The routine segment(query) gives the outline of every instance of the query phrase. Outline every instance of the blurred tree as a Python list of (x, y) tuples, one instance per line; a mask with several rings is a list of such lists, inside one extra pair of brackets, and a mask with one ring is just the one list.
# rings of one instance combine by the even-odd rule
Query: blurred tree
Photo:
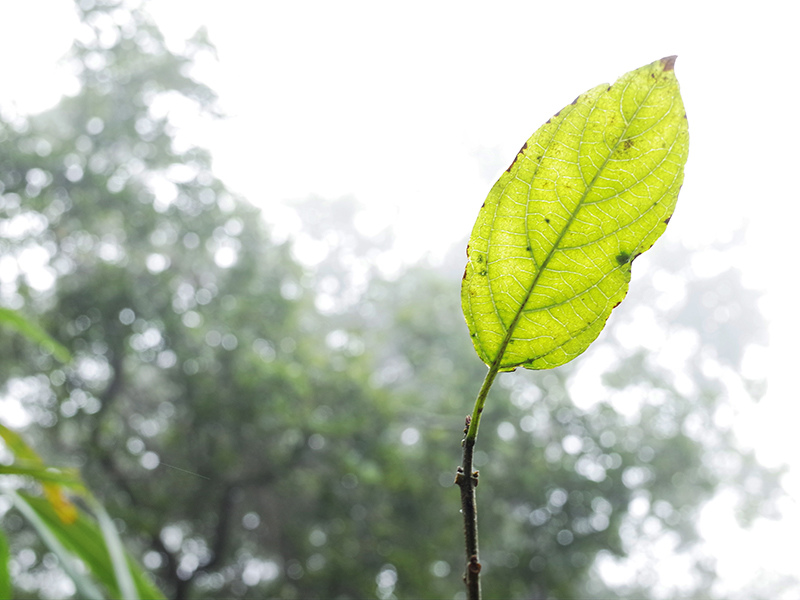
[[(414, 565), (447, 544), (446, 529), (427, 550), (399, 553), (418, 525), (433, 530), (437, 515), (395, 510), (397, 501), (413, 506), (425, 504), (426, 482), (414, 479), (386, 430), (395, 426), (386, 395), (368, 386), (367, 361), (356, 354), (330, 359), (306, 278), (284, 244), (272, 244), (257, 211), (231, 196), (211, 174), (208, 153), (181, 144), (171, 117), (180, 111), (214, 111), (214, 94), (189, 76), (194, 57), (213, 50), (201, 34), (189, 43), (182, 55), (171, 53), (146, 15), (113, 2), (79, 4), (83, 27), (70, 60), (81, 83), (80, 92), (50, 112), (31, 118), (7, 117), (3, 130), (3, 210), (4, 303), (41, 314), (48, 329), (74, 352), (74, 366), (62, 369), (44, 352), (21, 344), (3, 347), (6, 391), (22, 401), (39, 430), (40, 444), (83, 470), (98, 489), (168, 593), (177, 599), (197, 595), (239, 597), (262, 585), (282, 597), (361, 596), (375, 590), (377, 575), (391, 581), (390, 554), (397, 566)], [(30, 591), (44, 584), (25, 575), (43, 574), (41, 555), (35, 562), (17, 559), (18, 579)], [(426, 572), (409, 589), (423, 591), (431, 575)]]
[[(687, 265), (687, 250), (664, 240), (650, 262), (637, 263), (631, 299), (616, 311), (607, 333), (576, 363), (548, 372), (523, 371), (503, 376), (488, 402), (476, 465), (483, 467), (478, 490), (484, 589), (496, 597), (567, 598), (646, 598), (681, 593), (691, 597), (714, 598), (714, 557), (704, 556), (696, 528), (701, 508), (717, 493), (727, 489), (738, 497), (742, 525), (757, 515), (775, 517), (780, 473), (759, 466), (752, 451), (740, 447), (731, 428), (734, 407), (758, 399), (764, 384), (739, 376), (744, 350), (751, 344), (765, 344), (766, 323), (757, 308), (758, 294), (743, 287), (737, 272), (728, 269), (712, 277), (698, 277)], [(390, 281), (375, 279), (352, 311), (332, 318), (357, 323), (364, 346), (375, 349), (374, 385), (406, 399), (406, 423), (417, 430), (429, 461), (448, 456), (438, 464), (440, 482), (448, 485), (454, 459), (452, 415), (467, 412), (484, 375), (466, 338), (456, 289), (465, 260), (459, 250), (437, 266), (416, 266)], [(658, 582), (659, 561), (673, 559), (676, 554), (686, 574), (680, 582)], [(334, 206), (327, 215), (314, 200), (313, 221), (336, 223)], [(609, 590), (606, 575), (621, 568), (629, 575)], [(461, 575), (459, 558), (449, 564)], [(330, 271), (331, 265), (321, 262), (319, 270)], [(352, 254), (339, 248), (332, 255)]]
[[(81, 468), (91, 486), (126, 527), (125, 536), (171, 598), (262, 598), (451, 597), (461, 589), (461, 542), (458, 493), (452, 485), (463, 421), (483, 376), (461, 318), (458, 289), (464, 255), (436, 267), (422, 264), (397, 272), (375, 266), (389, 264), (391, 235), (365, 236), (354, 226), (356, 204), (310, 199), (296, 208), (303, 224), (294, 247), (274, 241), (257, 210), (231, 195), (211, 173), (209, 154), (184, 143), (173, 119), (177, 113), (216, 113), (214, 93), (191, 77), (193, 60), (214, 50), (201, 32), (179, 53), (170, 51), (146, 14), (111, 1), (78, 4), (83, 27), (70, 59), (82, 88), (51, 111), (31, 118), (4, 115), (0, 153), (1, 304), (31, 312), (77, 357), (66, 369), (41, 350), (12, 340), (0, 348), (4, 394), (23, 401), (44, 454)], [(742, 355), (715, 353), (721, 334), (736, 335), (739, 348), (763, 326), (736, 277), (726, 272), (713, 280), (690, 280), (689, 286), (717, 292), (719, 303), (736, 300), (735, 325), (707, 329), (691, 288), (658, 313), (640, 314), (657, 301), (629, 300), (601, 343), (575, 365), (552, 372), (505, 375), (489, 401), (477, 462), (483, 467), (479, 496), (486, 591), (497, 597), (650, 597), (654, 583), (648, 570), (629, 586), (608, 590), (601, 571), (654, 536), (681, 550), (696, 541), (694, 522), (703, 503), (723, 484), (742, 489), (743, 512), (763, 513), (776, 492), (776, 478), (735, 447), (731, 433), (719, 424)], [(29, 537), (11, 538), (19, 594), (44, 597), (42, 556), (28, 560)], [(639, 320), (654, 321), (661, 314), (659, 346), (643, 348), (627, 342), (623, 333)], [(685, 288), (686, 275), (662, 266), (633, 287), (641, 295), (656, 294), (658, 276)], [(689, 590), (709, 598), (714, 564), (693, 561)], [(320, 255), (304, 267), (296, 260), (306, 245)], [(22, 527), (10, 512), (2, 521), (11, 533)], [(666, 352), (671, 369), (653, 358)]]

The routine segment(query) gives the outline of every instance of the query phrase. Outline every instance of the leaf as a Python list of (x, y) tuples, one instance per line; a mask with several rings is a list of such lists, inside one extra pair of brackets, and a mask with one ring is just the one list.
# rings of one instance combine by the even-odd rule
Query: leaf
[(140, 597), (136, 588), (130, 564), (127, 560), (122, 542), (110, 516), (99, 502), (92, 501), (92, 508), (96, 515), (111, 561), (116, 581), (121, 597), (130, 600), (139, 600)]
[(77, 517), (77, 509), (67, 498), (61, 486), (68, 487), (79, 493), (89, 494), (80, 478), (79, 472), (74, 469), (60, 469), (46, 466), (41, 458), (25, 441), (19, 434), (0, 424), (0, 437), (14, 454), (15, 459), (12, 465), (4, 466), (0, 464), (0, 474), (15, 474), (26, 475), (37, 479), (41, 483), (44, 494), (63, 522), (68, 523), (74, 522)]
[(42, 459), (27, 443), (19, 434), (1, 424), (0, 425), (0, 438), (13, 453), (16, 459), (25, 461), (33, 465), (43, 465)]
[[(10, 496), (17, 508), (35, 528), (44, 542), (59, 558), (66, 573), (75, 583), (82, 598), (103, 598), (101, 593), (90, 578), (75, 567), (72, 553), (83, 561), (97, 580), (104, 584), (115, 597), (131, 598), (164, 598), (152, 584), (145, 573), (125, 551), (112, 520), (104, 508), (85, 487), (77, 470), (47, 467), (41, 458), (19, 434), (0, 424), (0, 438), (15, 455), (13, 465), (0, 465), (0, 474), (14, 474), (30, 476), (40, 482), (45, 499), (39, 498), (9, 490), (5, 492)], [(82, 496), (95, 513), (98, 523), (79, 511), (67, 497), (64, 488)]]
[(532, 369), (549, 369), (566, 363), (585, 351), (601, 332), (610, 314), (628, 292), (632, 260), (651, 247), (664, 230), (675, 208), (688, 152), (688, 124), (673, 67), (675, 56), (662, 59), (623, 76), (613, 86), (601, 85), (589, 90), (555, 115), (529, 139), (489, 193), (473, 229), (467, 250), (468, 260), (462, 284), (462, 307), (475, 348), (482, 361), (500, 371), (510, 371), (520, 366)]
[[(84, 574), (80, 571), (73, 557), (63, 544), (63, 535), (59, 535), (59, 529), (64, 526), (52, 511), (52, 507), (45, 501), (11, 491), (8, 493), (17, 509), (33, 526), (48, 549), (57, 556), (61, 565), (65, 572), (74, 582), (80, 597), (90, 600), (103, 600), (103, 595), (94, 583)], [(42, 512), (51, 514), (54, 518), (48, 522), (43, 516)], [(39, 511), (35, 508), (39, 503)]]
[(32, 341), (39, 344), (47, 351), (53, 354), (56, 359), (63, 363), (67, 363), (72, 359), (68, 349), (58, 342), (39, 326), (23, 317), (17, 312), (13, 310), (5, 308), (0, 308), (0, 324), (4, 324), (14, 329)]
[(12, 589), (9, 568), (10, 552), (8, 542), (4, 533), (0, 530), (0, 598), (12, 598)]
[(29, 476), (43, 483), (52, 483), (73, 488), (81, 492), (84, 488), (78, 471), (72, 468), (64, 469), (44, 466), (40, 464), (17, 460), (11, 465), (0, 465), (0, 475), (18, 475)]
[[(116, 570), (120, 567), (110, 555), (107, 547), (108, 531), (104, 533), (92, 519), (84, 513), (80, 513), (76, 521), (70, 524), (63, 523), (49, 502), (43, 499), (16, 492), (6, 492), (12, 497), (15, 505), (34, 526), (49, 548), (57, 554), (68, 575), (75, 581), (81, 598), (95, 597), (96, 588), (90, 579), (71, 567), (73, 556), (80, 558), (93, 576), (109, 590), (111, 597), (125, 597), (122, 592)], [(157, 599), (164, 598), (163, 594), (154, 586), (145, 572), (126, 552), (125, 562), (136, 589), (136, 596), (140, 598)]]

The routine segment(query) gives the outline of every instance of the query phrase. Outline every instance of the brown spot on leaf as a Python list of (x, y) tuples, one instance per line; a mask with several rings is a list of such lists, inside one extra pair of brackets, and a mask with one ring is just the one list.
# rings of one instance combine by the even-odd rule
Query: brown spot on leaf
[(665, 57), (661, 59), (662, 65), (665, 72), (674, 70), (674, 64), (677, 58), (677, 55), (673, 55), (671, 56)]
[(463, 275), (462, 276), (462, 281), (466, 280), (467, 274), (467, 272), (465, 268)]
[(571, 105), (576, 105), (578, 101), (580, 98), (580, 96), (577, 96), (571, 103)]
[(667, 225), (668, 225), (671, 219), (671, 215), (664, 220), (664, 224)]
[(466, 248), (466, 254), (468, 258), (469, 256), (469, 252), (470, 248), (468, 243), (467, 245)]
[(612, 87), (613, 86), (608, 86), (607, 91), (611, 91)]
[(621, 304), (621, 301), (618, 301), (612, 308), (612, 310)]

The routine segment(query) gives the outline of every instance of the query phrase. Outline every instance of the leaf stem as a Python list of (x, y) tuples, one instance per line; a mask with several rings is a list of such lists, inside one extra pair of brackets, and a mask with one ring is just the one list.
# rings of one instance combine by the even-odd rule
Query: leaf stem
[(465, 439), (471, 439), (474, 446), (477, 435), (480, 420), (488, 393), (499, 371), (500, 361), (498, 357), (490, 367), (477, 396), (469, 424)]
[(499, 370), (500, 361), (496, 360), (489, 370), (486, 376), (476, 399), (472, 416), (467, 416), (465, 430), (465, 437), (462, 442), (463, 451), (462, 458), (462, 465), (458, 468), (455, 483), (460, 487), (462, 512), (464, 523), (466, 558), (466, 566), (464, 580), (467, 587), (467, 600), (480, 600), (480, 575), (481, 565), (479, 561), (478, 542), (477, 507), (475, 489), (478, 483), (478, 472), (473, 470), (473, 459), (478, 427), (488, 393)]

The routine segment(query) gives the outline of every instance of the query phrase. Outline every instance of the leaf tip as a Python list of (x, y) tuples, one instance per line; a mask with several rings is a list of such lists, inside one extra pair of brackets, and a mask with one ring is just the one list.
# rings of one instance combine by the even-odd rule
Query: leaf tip
[(665, 72), (674, 70), (674, 64), (677, 58), (677, 55), (673, 55), (671, 56), (665, 57), (661, 59), (662, 65)]

